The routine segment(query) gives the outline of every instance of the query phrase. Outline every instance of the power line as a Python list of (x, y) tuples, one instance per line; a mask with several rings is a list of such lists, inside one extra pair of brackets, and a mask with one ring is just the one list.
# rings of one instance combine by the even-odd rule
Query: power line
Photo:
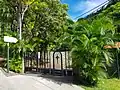
[[(75, 18), (76, 19), (92, 11), (98, 9), (96, 8), (101, 8), (103, 6), (107, 4), (108, 2), (108, 0), (99, 5), (86, 12)], [(101, 6), (101, 7), (100, 7), (100, 6)]]
[(95, 10), (104, 6), (108, 4), (109, 2), (109, 0), (106, 1), (99, 5), (86, 12), (75, 18), (75, 19), (79, 18), (84, 15), (92, 11), (95, 12), (92, 10)]

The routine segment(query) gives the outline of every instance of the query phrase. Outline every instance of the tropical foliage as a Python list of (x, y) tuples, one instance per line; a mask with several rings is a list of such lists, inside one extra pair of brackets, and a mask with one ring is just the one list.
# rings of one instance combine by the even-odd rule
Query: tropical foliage
[[(120, 2), (117, 2), (120, 0), (112, 0), (110, 1), (114, 2), (109, 5), (99, 13), (98, 14), (93, 16), (94, 17), (89, 17), (89, 19), (95, 19), (97, 16), (102, 17), (106, 16), (110, 18), (113, 22), (113, 24), (116, 28), (115, 33), (113, 40), (116, 42), (120, 42), (120, 23), (119, 25), (120, 21), (120, 18), (119, 20), (120, 16), (120, 12), (119, 14), (120, 8)], [(109, 71), (108, 71), (110, 75), (110, 77), (118, 76), (117, 72), (116, 71), (116, 67), (117, 69), (116, 64), (116, 59), (115, 61), (116, 58), (116, 50), (112, 50), (114, 49), (110, 50), (113, 51), (111, 52), (115, 54), (114, 57), (115, 55), (114, 60), (114, 62), (112, 64), (112, 66), (111, 66)], [(117, 49), (118, 51), (119, 53), (119, 49)]]
[[(99, 79), (103, 77), (107, 77), (107, 66), (110, 66), (113, 61), (111, 52), (103, 47), (106, 45), (114, 45), (114, 41), (119, 41), (119, 21), (120, 23), (119, 18), (120, 2), (117, 2), (117, 0), (109, 0), (111, 1), (109, 5), (98, 13), (86, 18), (80, 19), (76, 22), (74, 22), (67, 17), (67, 5), (63, 4), (60, 3), (60, 0), (0, 0), (0, 37), (1, 35), (0, 42), (0, 49), (4, 51), (5, 53), (6, 49), (6, 45), (3, 41), (3, 36), (5, 35), (9, 36), (13, 36), (19, 39), (19, 41), (15, 44), (10, 44), (10, 69), (15, 71), (17, 72), (21, 72), (22, 66), (22, 57), (24, 52), (29, 51), (36, 51), (45, 50), (49, 49), (49, 50), (57, 48), (67, 48), (71, 50), (71, 54), (73, 62), (72, 66), (74, 70), (74, 74), (80, 82), (85, 81), (85, 83), (89, 84), (94, 85), (98, 82)], [(20, 34), (22, 31), (22, 37)]]
[[(1, 49), (6, 46), (3, 41), (3, 36), (6, 35), (15, 37), (20, 40), (15, 44), (11, 44), (10, 46), (11, 52), (12, 50), (10, 57), (12, 63), (16, 62), (20, 63), (21, 58), (23, 54), (23, 52), (28, 51), (33, 51), (33, 50), (37, 51), (42, 49), (46, 49), (49, 46), (53, 46), (55, 42), (54, 40), (58, 37), (60, 36), (63, 31), (62, 27), (66, 21), (67, 12), (66, 14), (67, 9), (67, 5), (63, 4), (61, 4), (59, 0), (0, 0), (0, 31), (1, 39), (0, 43), (1, 45), (0, 47)], [(20, 67), (21, 64), (18, 64), (18, 67)], [(22, 35), (19, 34), (22, 32)], [(4, 51), (6, 51), (5, 48)], [(13, 66), (15, 66), (14, 63)], [(15, 60), (12, 59), (14, 58)]]
[(65, 42), (68, 43), (70, 47), (68, 48), (71, 48), (71, 52), (73, 61), (73, 67), (75, 71), (74, 73), (78, 75), (75, 77), (78, 77), (77, 80), (80, 78), (80, 81), (87, 81), (87, 83), (92, 84), (96, 84), (97, 81), (102, 77), (106, 77), (106, 73), (105, 73), (107, 69), (106, 70), (106, 65), (110, 65), (110, 64), (112, 61), (111, 55), (107, 50), (103, 48), (106, 44), (114, 44), (113, 39), (115, 31), (115, 28), (113, 24), (112, 20), (106, 17), (101, 17), (103, 18), (97, 17), (96, 20), (90, 21), (92, 20), (86, 20), (82, 19), (77, 22), (71, 26), (72, 29), (68, 29), (68, 30), (63, 37), (63, 38), (61, 37), (63, 41), (61, 42)]

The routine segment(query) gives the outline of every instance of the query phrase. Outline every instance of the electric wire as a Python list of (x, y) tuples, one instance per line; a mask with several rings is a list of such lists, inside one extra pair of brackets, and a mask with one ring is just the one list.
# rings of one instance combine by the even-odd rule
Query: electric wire
[(97, 8), (97, 10), (106, 5), (109, 3), (109, 0), (108, 0), (99, 5), (86, 12), (82, 14), (81, 15), (76, 17), (75, 19), (77, 19), (84, 15), (85, 15), (90, 12), (91, 12), (91, 13), (96, 11)]

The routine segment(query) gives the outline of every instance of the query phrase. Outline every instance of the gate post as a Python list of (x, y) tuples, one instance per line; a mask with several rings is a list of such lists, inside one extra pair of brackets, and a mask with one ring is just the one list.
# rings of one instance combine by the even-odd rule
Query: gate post
[(63, 53), (59, 52), (61, 56), (61, 67), (62, 77), (64, 74), (63, 67), (63, 63), (62, 54)]
[(66, 54), (67, 56), (66, 52), (67, 52), (65, 49), (65, 74), (67, 77), (67, 59), (66, 56), (67, 58)]
[(54, 76), (55, 75), (55, 71), (54, 73), (55, 70), (55, 67), (54, 62), (55, 64), (54, 57), (55, 51), (53, 54), (53, 68), (52, 72)]
[(36, 72), (38, 72), (39, 65), (38, 64), (39, 56), (38, 52), (34, 54), (36, 54), (36, 62), (37, 64), (36, 68)]
[(24, 74), (25, 70), (25, 62), (23, 52), (22, 54), (22, 58), (21, 56), (22, 62), (22, 72), (20, 73)]

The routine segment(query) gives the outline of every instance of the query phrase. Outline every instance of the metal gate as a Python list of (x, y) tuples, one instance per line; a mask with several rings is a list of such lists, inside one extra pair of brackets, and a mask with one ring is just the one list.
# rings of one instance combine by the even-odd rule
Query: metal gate
[(48, 51), (42, 51), (38, 52), (27, 52), (24, 54), (25, 66), (25, 72), (29, 72), (27, 71), (34, 73), (34, 72), (48, 74), (55, 75), (64, 76), (62, 75), (67, 76), (71, 76), (73, 72), (72, 71), (72, 66), (71, 68), (72, 63), (72, 59), (71, 59), (69, 51), (54, 51), (56, 52), (52, 51), (50, 52)]

